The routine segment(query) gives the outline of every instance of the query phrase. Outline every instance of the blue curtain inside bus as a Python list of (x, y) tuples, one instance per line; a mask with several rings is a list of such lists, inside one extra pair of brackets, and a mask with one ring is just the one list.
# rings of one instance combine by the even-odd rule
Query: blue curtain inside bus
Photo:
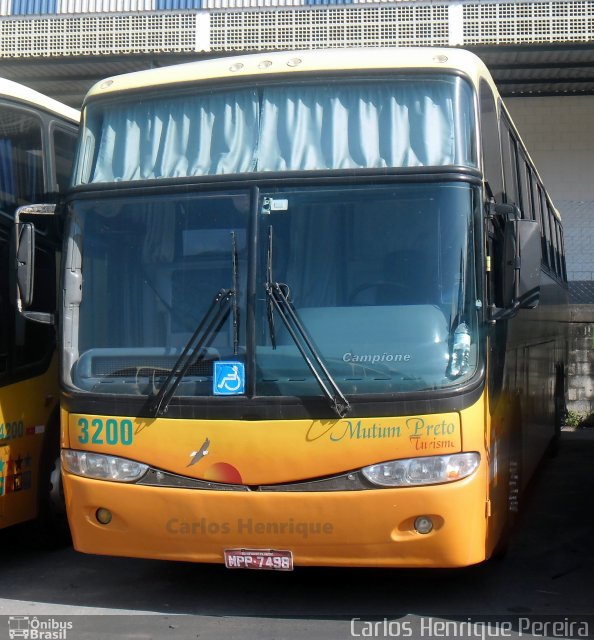
[(353, 83), (229, 90), (216, 93), (160, 97), (109, 104), (91, 103), (87, 108), (84, 142), (83, 166), (78, 166), (76, 184), (257, 172), (457, 165), (476, 166), (474, 109), (470, 87), (462, 79), (446, 77), (363, 83)]

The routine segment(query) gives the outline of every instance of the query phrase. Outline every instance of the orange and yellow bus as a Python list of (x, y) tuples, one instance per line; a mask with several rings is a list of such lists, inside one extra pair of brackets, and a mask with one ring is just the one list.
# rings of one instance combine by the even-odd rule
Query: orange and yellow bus
[[(94, 86), (86, 97), (72, 189), (59, 209), (65, 231), (61, 312), (63, 480), (74, 547), (88, 553), (219, 563), (232, 567), (287, 569), (302, 565), (402, 567), (458, 567), (484, 561), (502, 544), (525, 485), (559, 428), (564, 402), (566, 346), (562, 320), (567, 292), (561, 222), (483, 63), (462, 50), (370, 49), (270, 53), (215, 59), (110, 78)], [(20, 230), (25, 247), (31, 233)]]
[[(11, 237), (16, 207), (44, 199), (67, 188), (76, 142), (79, 112), (17, 83), (0, 78), (0, 258), (2, 265), (0, 287), (0, 528), (39, 518), (45, 537), (51, 538), (57, 525), (54, 497), (59, 503), (59, 464), (59, 383), (54, 326), (32, 322), (17, 312), (12, 284), (13, 260)], [(48, 231), (39, 228), (35, 270), (36, 303), (40, 308), (51, 309), (55, 308), (56, 274), (56, 244)]]

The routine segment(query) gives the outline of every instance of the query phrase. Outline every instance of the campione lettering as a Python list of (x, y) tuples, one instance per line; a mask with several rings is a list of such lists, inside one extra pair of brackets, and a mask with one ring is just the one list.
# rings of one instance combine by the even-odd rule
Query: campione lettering
[(395, 362), (408, 362), (412, 359), (412, 355), (410, 354), (389, 353), (385, 352), (381, 354), (355, 354), (351, 352), (346, 352), (342, 358), (345, 363), (360, 363), (373, 364)]

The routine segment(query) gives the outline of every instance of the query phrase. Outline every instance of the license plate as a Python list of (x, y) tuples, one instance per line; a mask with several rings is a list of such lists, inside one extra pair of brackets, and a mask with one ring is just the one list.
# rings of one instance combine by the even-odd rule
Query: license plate
[(237, 569), (241, 568), (246, 569), (288, 571), (293, 571), (293, 559), (291, 551), (279, 550), (233, 549), (224, 550), (225, 566), (231, 569)]

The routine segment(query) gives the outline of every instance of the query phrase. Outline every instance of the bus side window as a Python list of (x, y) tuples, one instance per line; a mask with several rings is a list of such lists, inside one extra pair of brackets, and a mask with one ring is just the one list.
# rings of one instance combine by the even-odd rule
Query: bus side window
[(555, 228), (554, 219), (549, 209), (548, 214), (550, 235), (549, 242), (549, 255), (550, 265), (551, 271), (555, 274), (557, 273), (556, 254), (556, 247)]
[(559, 232), (561, 252), (561, 258), (562, 278), (563, 282), (567, 282), (567, 277), (566, 262), (565, 255), (564, 242), (563, 229), (561, 225), (559, 225)]
[(556, 243), (555, 236), (555, 218), (552, 207), (550, 203), (545, 196), (545, 205), (547, 213), (547, 217), (549, 225), (549, 239), (548, 243), (549, 251), (549, 264), (553, 272), (556, 272), (556, 268), (555, 247)]
[(502, 156), (505, 184), (504, 182), (505, 203), (520, 205), (517, 180), (517, 166), (516, 147), (507, 120), (502, 116), (501, 123), (501, 140)]
[(520, 155), (520, 170), (522, 190), (522, 208), (524, 215), (523, 217), (530, 220), (536, 220), (537, 218), (534, 193), (534, 177), (532, 168), (523, 151)]
[(480, 92), (481, 122), (481, 142), (484, 173), (494, 198), (496, 202), (503, 202), (503, 181), (500, 134), (495, 99), (490, 86), (485, 80), (481, 80)]
[(542, 227), (541, 227), (543, 246), (543, 263), (552, 269), (552, 264), (550, 258), (550, 253), (549, 249), (550, 245), (550, 237), (549, 218), (546, 197), (542, 187), (539, 183), (538, 197), (542, 214)]
[(532, 219), (532, 214), (528, 193), (528, 188), (526, 172), (528, 168), (526, 160), (522, 151), (521, 152), (516, 145), (516, 162), (518, 178), (519, 204), (522, 216), (525, 219)]
[(42, 195), (44, 191), (44, 182), (41, 129), (41, 122), (38, 117), (28, 111), (7, 106), (1, 106), (2, 118), (0, 125), (0, 208), (6, 212), (12, 214), (17, 206), (37, 201)]
[[(26, 368), (39, 364), (40, 366), (50, 355), (55, 347), (54, 326), (28, 321), (16, 311), (15, 306), (11, 305), (11, 309), (15, 316), (15, 332), (13, 348), (13, 360), (12, 365), (15, 370)], [(53, 312), (55, 308), (56, 276), (55, 248), (51, 246), (42, 238), (38, 237), (36, 242), (35, 263), (34, 299), (36, 307), (45, 311)]]
[(69, 185), (70, 177), (77, 139), (76, 132), (67, 130), (59, 127), (54, 127), (52, 131), (53, 145), (53, 155), (55, 182), (55, 189), (60, 192), (64, 192)]
[(547, 249), (544, 222), (544, 217), (542, 209), (542, 204), (539, 191), (539, 184), (533, 172), (531, 175), (531, 189), (533, 194), (533, 198), (535, 218), (539, 225), (541, 238), (541, 259), (543, 264), (547, 265)]
[[(0, 281), (0, 382), (11, 383), (21, 370), (44, 365), (54, 349), (54, 326), (27, 321), (19, 314), (11, 298), (11, 290), (8, 277), (2, 277)], [(39, 308), (53, 310), (56, 281), (55, 261), (53, 251), (43, 247), (43, 242), (38, 240), (35, 268), (35, 299), (39, 304)], [(0, 221), (0, 267), (5, 275), (9, 273), (10, 239), (10, 228), (5, 226), (4, 221)]]
[[(6, 223), (14, 214), (16, 207), (40, 200), (46, 189), (46, 167), (44, 162), (42, 136), (42, 120), (34, 111), (3, 103), (0, 107), (0, 208), (6, 216), (2, 216), (2, 223)], [(15, 372), (44, 363), (52, 352), (54, 343), (54, 327), (26, 321), (17, 311), (13, 301), (8, 277), (3, 277), (0, 286), (0, 374), (4, 373), (10, 382)], [(54, 310), (54, 296), (56, 284), (54, 249), (48, 246), (47, 240), (40, 236), (37, 241), (35, 267), (36, 276), (34, 297), (40, 308)], [(10, 230), (3, 226), (0, 230), (0, 265), (3, 274), (10, 274)]]
[(556, 272), (561, 279), (563, 277), (563, 273), (561, 255), (561, 248), (562, 248), (559, 231), (559, 223), (557, 219), (553, 217), (553, 221), (555, 230), (555, 248), (556, 268)]
[(555, 226), (555, 219), (551, 210), (549, 212), (550, 217), (551, 237), (552, 261), (552, 269), (555, 274), (560, 274), (558, 256), (558, 246)]

